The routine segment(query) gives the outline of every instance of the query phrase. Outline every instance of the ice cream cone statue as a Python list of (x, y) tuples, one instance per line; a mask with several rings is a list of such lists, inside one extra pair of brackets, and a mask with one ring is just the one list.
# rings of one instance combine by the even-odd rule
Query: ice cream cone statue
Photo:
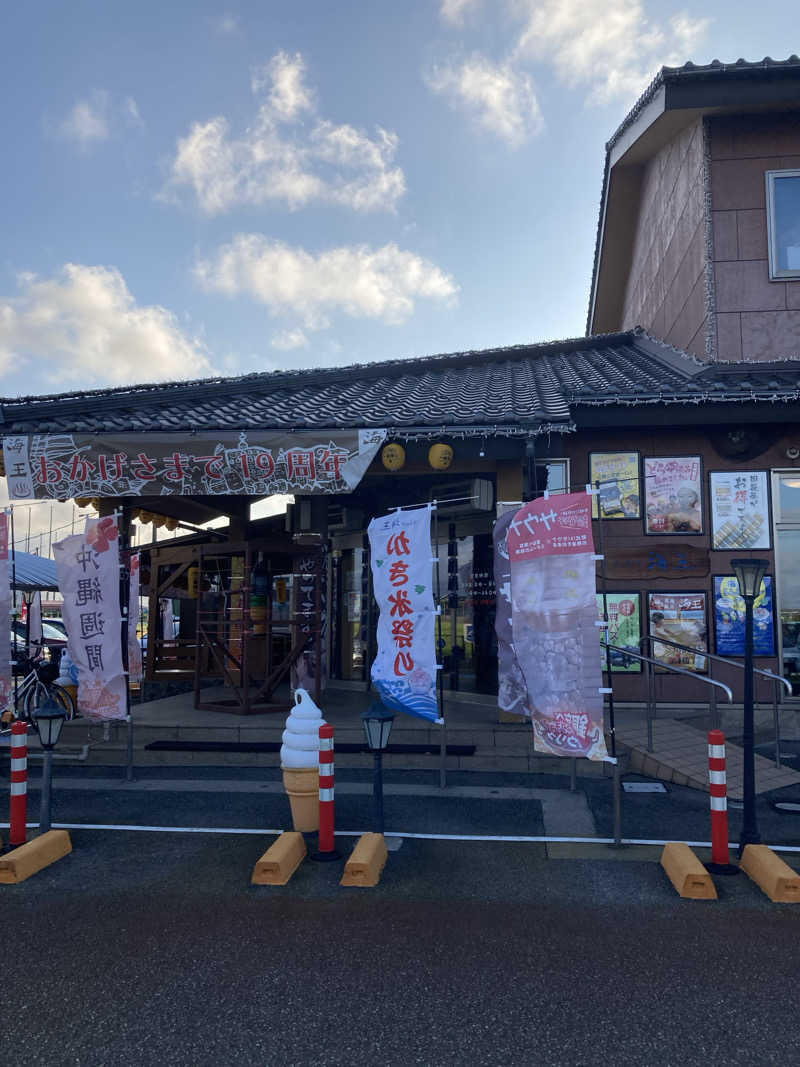
[(294, 830), (302, 832), (313, 832), (319, 829), (319, 778), (318, 774), (319, 728), (324, 722), (321, 712), (305, 689), (300, 688), (295, 691), (295, 704), (287, 719), (280, 754), (284, 785), (290, 801)]

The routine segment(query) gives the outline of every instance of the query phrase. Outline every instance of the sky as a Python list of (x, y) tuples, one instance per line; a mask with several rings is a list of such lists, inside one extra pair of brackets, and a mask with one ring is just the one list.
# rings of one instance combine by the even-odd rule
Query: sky
[(762, 4), (620, 0), (278, 0), (235, 3), (34, 0), (2, 8), (0, 41), (0, 159), (0, 396), (30, 395), (154, 381), (369, 362), (580, 336), (584, 333), (606, 142), (661, 64), (787, 57), (800, 44), (785, 37), (794, 16), (787, 0), (763, 0)]

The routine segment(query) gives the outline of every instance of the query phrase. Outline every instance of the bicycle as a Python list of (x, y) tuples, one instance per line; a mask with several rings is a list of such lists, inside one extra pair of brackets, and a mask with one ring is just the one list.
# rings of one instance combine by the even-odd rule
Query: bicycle
[(17, 719), (35, 724), (35, 713), (47, 700), (51, 700), (64, 710), (66, 721), (72, 720), (76, 714), (76, 708), (71, 694), (53, 680), (57, 675), (57, 667), (30, 657), (17, 651), (14, 675), (25, 675), (17, 685), (15, 697), (15, 714)]

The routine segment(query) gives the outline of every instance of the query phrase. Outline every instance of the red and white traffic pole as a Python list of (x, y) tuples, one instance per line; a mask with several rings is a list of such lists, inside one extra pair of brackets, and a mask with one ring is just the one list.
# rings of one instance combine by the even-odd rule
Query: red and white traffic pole
[(10, 786), (10, 825), (9, 842), (11, 846), (26, 844), (27, 825), (27, 726), (26, 722), (14, 721), (11, 727), (11, 740), (10, 751), (11, 763)]
[(709, 779), (710, 789), (712, 858), (708, 869), (722, 873), (729, 870), (737, 870), (730, 865), (727, 803), (726, 763), (725, 750), (725, 734), (720, 730), (711, 730), (708, 735)]
[(318, 851), (310, 858), (320, 861), (339, 860), (339, 854), (335, 847), (334, 761), (334, 727), (326, 723), (319, 727), (319, 822)]

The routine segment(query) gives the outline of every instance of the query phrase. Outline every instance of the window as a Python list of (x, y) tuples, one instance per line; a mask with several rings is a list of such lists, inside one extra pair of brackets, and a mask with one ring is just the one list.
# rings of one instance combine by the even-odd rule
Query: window
[(770, 278), (774, 280), (786, 278), (800, 278), (800, 170), (767, 171), (767, 222)]
[(569, 480), (569, 459), (545, 459), (536, 461), (536, 491), (541, 492), (546, 489), (552, 493), (566, 493), (570, 491)]

